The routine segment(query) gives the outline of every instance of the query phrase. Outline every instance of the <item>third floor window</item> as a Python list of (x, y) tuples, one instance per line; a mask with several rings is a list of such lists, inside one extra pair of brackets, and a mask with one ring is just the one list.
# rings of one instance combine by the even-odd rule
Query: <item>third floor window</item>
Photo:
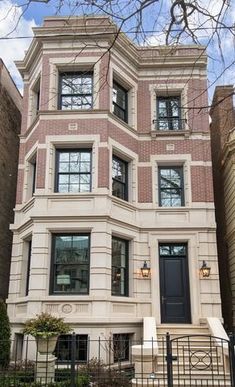
[(71, 72), (67, 73), (60, 73), (60, 93), (59, 108), (62, 110), (69, 110), (92, 109), (92, 98), (93, 80), (92, 73), (84, 72)]
[(182, 123), (180, 109), (180, 97), (158, 97), (157, 100), (157, 129), (162, 131), (173, 130), (181, 130), (182, 128)]
[(56, 156), (56, 170), (55, 191), (62, 193), (70, 193), (91, 192), (91, 151), (88, 149), (58, 149)]
[(128, 122), (128, 91), (121, 86), (117, 83), (113, 81), (113, 113), (122, 120), (126, 122)]

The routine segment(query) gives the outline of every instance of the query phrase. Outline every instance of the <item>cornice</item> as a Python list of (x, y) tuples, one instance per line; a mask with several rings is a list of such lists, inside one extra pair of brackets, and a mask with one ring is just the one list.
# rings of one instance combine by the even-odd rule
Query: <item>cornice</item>
[[(63, 39), (64, 41), (77, 40), (82, 41), (97, 40), (106, 40), (110, 46), (115, 45), (115, 48), (138, 68), (163, 67), (183, 67), (187, 66), (192, 67), (205, 67), (207, 62), (204, 46), (182, 45), (172, 47), (166, 46), (138, 46), (128, 38), (128, 36), (122, 32), (119, 32), (118, 27), (107, 18), (99, 18), (98, 20), (104, 20), (107, 24), (86, 24), (86, 20), (90, 21), (98, 19), (95, 17), (89, 17), (82, 20), (79, 18), (64, 19), (66, 18), (51, 18), (45, 19), (45, 22), (52, 21), (58, 21), (59, 25), (51, 26), (45, 26), (33, 28), (34, 37), (23, 61), (16, 61), (16, 65), (22, 75), (29, 70), (31, 65), (37, 54), (43, 47), (43, 42), (59, 42)], [(72, 24), (76, 21), (81, 24)], [(115, 37), (118, 32), (118, 38)]]

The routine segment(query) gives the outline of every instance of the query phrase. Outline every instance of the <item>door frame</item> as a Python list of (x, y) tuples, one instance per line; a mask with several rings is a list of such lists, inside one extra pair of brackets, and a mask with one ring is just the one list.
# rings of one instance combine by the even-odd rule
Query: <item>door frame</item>
[[(192, 315), (191, 294), (190, 278), (189, 265), (189, 249), (188, 242), (183, 241), (171, 242), (173, 241), (161, 242), (159, 240), (158, 244), (159, 270), (159, 300), (160, 314), (160, 318), (161, 324), (192, 324)], [(177, 246), (181, 245), (185, 245), (186, 251), (186, 255), (181, 257), (184, 259), (184, 269), (187, 277), (184, 283), (185, 290), (186, 288), (188, 292), (186, 299), (185, 297), (185, 303), (186, 311), (185, 315), (186, 321), (179, 322), (175, 321), (161, 321), (163, 320), (163, 316), (162, 295), (162, 287), (163, 283), (161, 281), (161, 260), (164, 260), (160, 254), (160, 246), (162, 245)], [(173, 256), (168, 256), (172, 258), (175, 257)], [(180, 254), (179, 256), (175, 256), (178, 257), (181, 258)]]

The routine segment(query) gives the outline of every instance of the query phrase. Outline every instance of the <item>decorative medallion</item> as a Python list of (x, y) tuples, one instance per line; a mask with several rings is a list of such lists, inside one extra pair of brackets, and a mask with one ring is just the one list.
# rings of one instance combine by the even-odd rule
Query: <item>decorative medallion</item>
[(72, 305), (70, 304), (64, 304), (62, 307), (62, 311), (64, 314), (68, 314), (72, 312)]

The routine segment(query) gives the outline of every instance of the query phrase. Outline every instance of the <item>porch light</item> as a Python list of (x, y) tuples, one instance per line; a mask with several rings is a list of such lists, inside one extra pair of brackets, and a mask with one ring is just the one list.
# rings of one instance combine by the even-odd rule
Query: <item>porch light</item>
[(207, 266), (206, 260), (205, 262), (203, 259), (203, 263), (200, 269), (200, 273), (203, 278), (208, 278), (210, 275), (211, 268)]
[(145, 260), (142, 268), (141, 266), (141, 274), (143, 278), (148, 278), (150, 274), (150, 268), (148, 266), (146, 261)]

